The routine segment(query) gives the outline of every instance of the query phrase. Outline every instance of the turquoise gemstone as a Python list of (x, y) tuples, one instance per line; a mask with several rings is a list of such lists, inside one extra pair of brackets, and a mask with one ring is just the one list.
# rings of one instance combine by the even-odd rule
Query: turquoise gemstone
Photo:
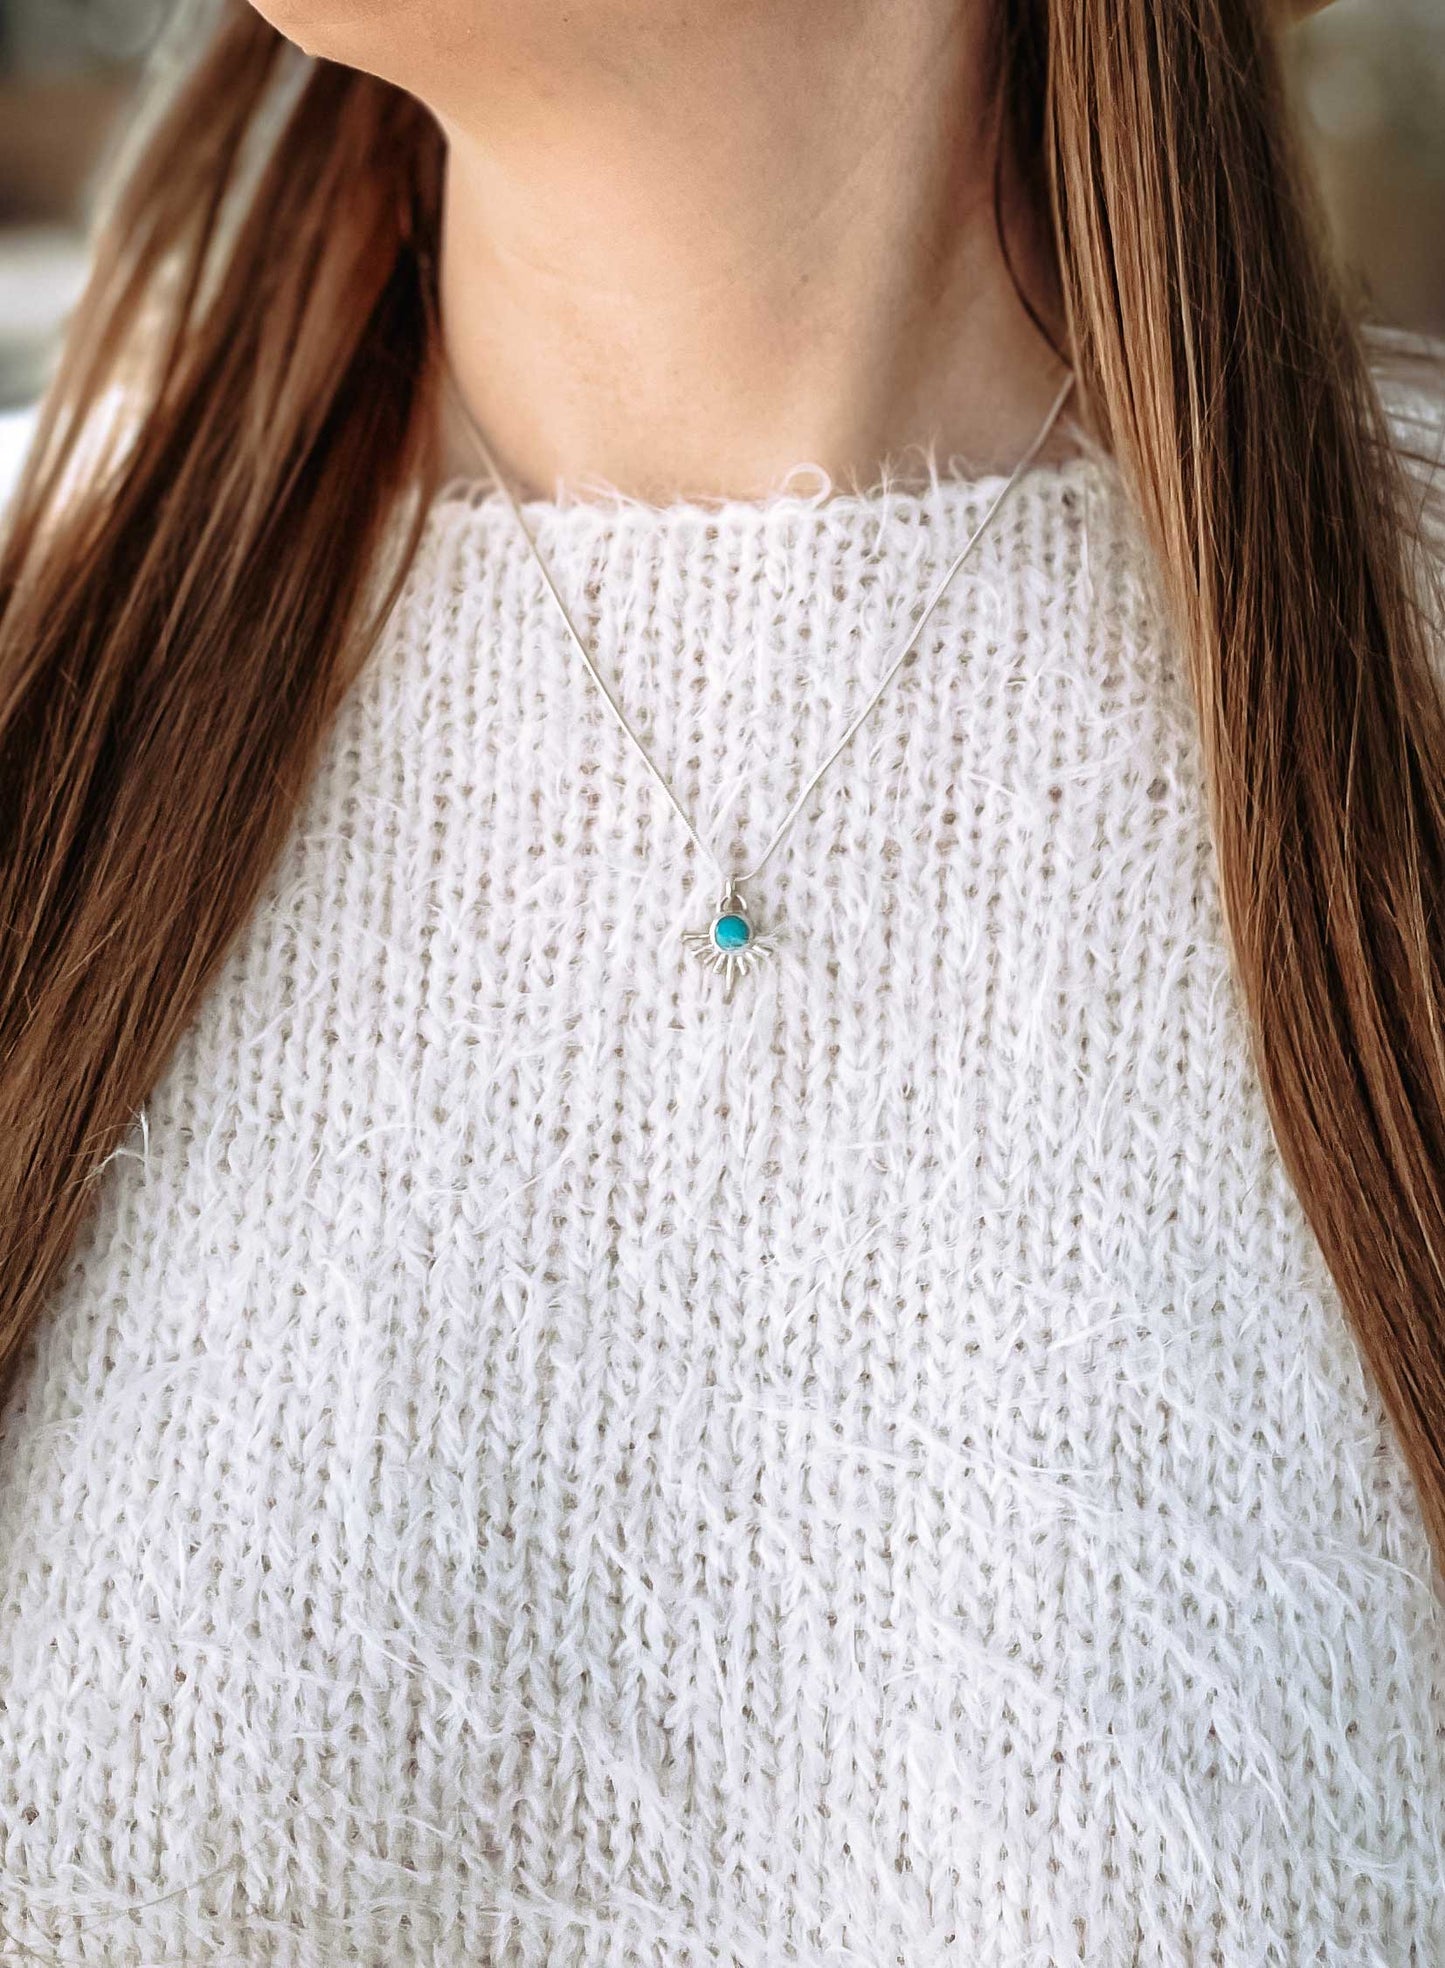
[(720, 950), (734, 950), (744, 948), (751, 939), (751, 927), (743, 916), (731, 913), (720, 916), (713, 926), (713, 939)]

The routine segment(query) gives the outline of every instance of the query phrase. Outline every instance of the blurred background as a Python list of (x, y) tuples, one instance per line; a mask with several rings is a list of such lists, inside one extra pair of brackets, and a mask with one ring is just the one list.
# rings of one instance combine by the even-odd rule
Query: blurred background
[[(1291, 74), (1343, 252), (1374, 314), (1399, 325), (1445, 334), (1445, 0), (1337, 0), (1290, 33)], [(56, 335), (82, 278), (87, 194), (141, 60), (170, 12), (171, 0), (0, 0), (0, 410), (31, 400), (42, 382)]]

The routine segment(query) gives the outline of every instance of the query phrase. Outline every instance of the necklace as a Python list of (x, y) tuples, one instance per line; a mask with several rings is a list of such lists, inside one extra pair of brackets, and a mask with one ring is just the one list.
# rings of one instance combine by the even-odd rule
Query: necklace
[(761, 934), (744, 892), (763, 869), (811, 793), (878, 703), (956, 574), (1048, 436), (1073, 386), (1074, 372), (1069, 370), (1040, 428), (902, 640), (874, 690), (795, 798), (759, 859), (745, 872), (729, 872), (701, 835), (641, 741), (585, 645), (526, 524), (517, 501), (497, 465), (448, 363), (443, 373), (488, 471), (502, 494), (581, 659), (640, 758), (676, 812), (697, 848), (717, 869), (722, 887), (708, 927), (684, 931), (683, 944), (722, 980), (724, 1000), (730, 1000), (736, 980), (764, 960), (775, 948), (774, 934)]

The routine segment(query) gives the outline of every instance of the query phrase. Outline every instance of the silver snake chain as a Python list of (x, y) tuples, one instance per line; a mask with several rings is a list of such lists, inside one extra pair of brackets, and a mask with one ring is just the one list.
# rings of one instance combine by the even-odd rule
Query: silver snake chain
[(761, 872), (807, 799), (871, 713), (913, 647), (950, 583), (1049, 435), (1075, 382), (1070, 368), (1037, 433), (993, 499), (983, 517), (936, 586), (923, 611), (911, 625), (876, 687), (793, 801), (757, 862), (746, 872), (731, 874), (697, 828), (648, 752), (588, 650), (523, 517), (519, 504), (497, 463), (449, 362), (444, 363), (444, 377), (489, 473), (504, 498), (581, 659), (649, 773), (665, 795), (698, 849), (717, 869), (724, 888), (708, 929), (684, 932), (683, 942), (722, 978), (725, 997), (730, 997), (735, 981), (773, 948), (773, 942), (756, 930), (742, 892)]

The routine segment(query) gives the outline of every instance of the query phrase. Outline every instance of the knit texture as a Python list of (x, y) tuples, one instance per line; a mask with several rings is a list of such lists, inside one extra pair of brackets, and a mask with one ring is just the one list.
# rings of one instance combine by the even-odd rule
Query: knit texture
[[(391, 627), (346, 700), (274, 878), (120, 1155), (5, 1409), (0, 1459), (0, 1955), (45, 1962), (395, 1968), (1264, 1968), (1422, 1968), (1445, 1961), (1445, 1621), (1409, 1476), (1274, 1145), (1226, 957), (1192, 707), (1142, 540), (1113, 467), (1089, 456), (1030, 471), (1001, 510), (872, 717), (794, 823), (752, 897), (777, 951), (724, 998), (680, 935), (709, 921), (718, 885), (582, 669), (499, 496), (456, 486), (438, 499)], [(729, 864), (753, 860), (1001, 483), (942, 477), (923, 490), (659, 509), (618, 499), (525, 508), (582, 630), (676, 792)]]

